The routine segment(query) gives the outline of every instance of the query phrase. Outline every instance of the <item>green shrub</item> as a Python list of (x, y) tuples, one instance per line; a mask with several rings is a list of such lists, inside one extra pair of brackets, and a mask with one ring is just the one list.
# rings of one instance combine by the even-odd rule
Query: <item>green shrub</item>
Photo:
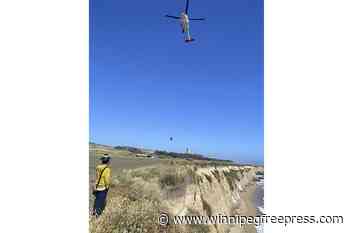
[(264, 172), (260, 171), (258, 171), (257, 170), (256, 175), (264, 175)]

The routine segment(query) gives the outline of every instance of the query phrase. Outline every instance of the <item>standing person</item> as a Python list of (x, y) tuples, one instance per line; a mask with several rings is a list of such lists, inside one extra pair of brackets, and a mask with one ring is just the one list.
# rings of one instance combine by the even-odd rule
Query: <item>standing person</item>
[(104, 155), (101, 159), (101, 164), (96, 167), (96, 182), (94, 191), (95, 199), (94, 207), (93, 211), (94, 215), (99, 216), (101, 215), (106, 205), (106, 199), (110, 184), (111, 170), (110, 166), (109, 166), (111, 158), (108, 154), (104, 154)]

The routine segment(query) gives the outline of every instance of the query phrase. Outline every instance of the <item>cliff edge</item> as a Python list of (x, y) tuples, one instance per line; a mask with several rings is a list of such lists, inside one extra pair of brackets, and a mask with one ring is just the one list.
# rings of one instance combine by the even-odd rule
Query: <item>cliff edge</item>
[(156, 166), (118, 171), (113, 177), (113, 183), (108, 194), (108, 200), (106, 209), (98, 219), (90, 215), (90, 233), (142, 233), (147, 232), (152, 233), (156, 232), (179, 233), (187, 232), (208, 233), (237, 233), (246, 232), (251, 233), (256, 232), (254, 225), (244, 225), (244, 226), (224, 224), (200, 225), (196, 224), (180, 225), (170, 224), (166, 226), (160, 226), (158, 222), (159, 215), (163, 212), (168, 213), (170, 217), (175, 216), (215, 216), (219, 215), (230, 216), (236, 215), (255, 216), (254, 196), (256, 173), (263, 171), (263, 167), (236, 165), (218, 165), (214, 163), (205, 164), (180, 160), (169, 160), (168, 162)]

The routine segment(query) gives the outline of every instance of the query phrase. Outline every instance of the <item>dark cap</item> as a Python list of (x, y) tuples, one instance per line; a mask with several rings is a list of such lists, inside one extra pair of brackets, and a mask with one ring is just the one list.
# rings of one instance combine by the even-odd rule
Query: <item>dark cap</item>
[(108, 154), (104, 154), (100, 159), (103, 163), (105, 163), (109, 162), (110, 158), (111, 158)]

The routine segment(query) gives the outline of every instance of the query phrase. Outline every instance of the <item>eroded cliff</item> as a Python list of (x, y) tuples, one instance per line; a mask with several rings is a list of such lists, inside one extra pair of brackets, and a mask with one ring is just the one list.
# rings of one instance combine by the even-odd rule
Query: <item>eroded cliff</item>
[[(163, 189), (161, 194), (166, 206), (168, 207), (167, 211), (172, 215), (182, 216), (189, 215), (215, 216), (222, 215), (226, 216), (239, 215), (255, 215), (255, 209), (251, 194), (254, 192), (256, 172), (263, 169), (255, 166), (233, 166), (215, 167), (201, 168), (189, 167), (190, 171), (184, 180), (183, 184), (179, 185), (175, 188)], [(245, 226), (242, 228), (237, 225), (219, 224), (214, 225), (207, 225), (210, 232), (226, 233), (229, 232), (255, 232), (254, 226)]]

